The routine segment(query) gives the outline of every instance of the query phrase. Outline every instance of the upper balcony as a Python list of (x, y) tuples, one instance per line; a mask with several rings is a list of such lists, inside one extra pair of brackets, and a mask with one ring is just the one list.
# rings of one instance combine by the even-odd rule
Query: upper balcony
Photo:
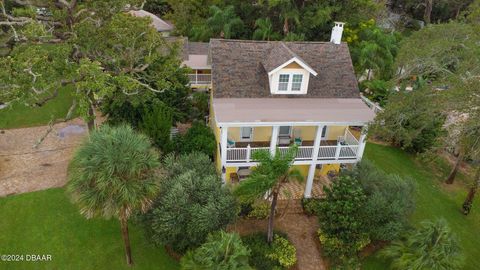
[[(322, 138), (318, 147), (318, 151), (315, 150), (315, 143), (314, 143), (316, 127), (281, 127), (278, 136), (277, 143), (274, 149), (278, 149), (281, 153), (287, 151), (290, 145), (294, 144), (298, 145), (298, 151), (295, 160), (297, 164), (316, 162), (321, 163), (346, 163), (355, 162), (361, 157), (360, 149), (360, 133), (358, 129), (344, 126), (327, 126), (322, 131)], [(247, 128), (233, 128), (229, 131), (229, 135), (226, 152), (226, 164), (239, 163), (245, 163), (256, 162), (253, 158), (253, 154), (258, 151), (271, 151), (272, 144), (271, 141), (271, 127), (261, 127)], [(318, 153), (315, 157), (316, 152)]]

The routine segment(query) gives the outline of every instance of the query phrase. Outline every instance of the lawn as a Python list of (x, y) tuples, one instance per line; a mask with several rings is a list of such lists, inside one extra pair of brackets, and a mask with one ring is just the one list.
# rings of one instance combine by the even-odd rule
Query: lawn
[(5, 109), (0, 110), (0, 129), (8, 129), (44, 125), (48, 124), (52, 118), (57, 119), (65, 117), (72, 103), (73, 97), (73, 92), (70, 88), (60, 89), (57, 97), (47, 102), (41, 107), (29, 107), (20, 102), (15, 102)]
[[(416, 210), (412, 218), (412, 223), (417, 226), (422, 220), (429, 219), (434, 219), (442, 217), (447, 220), (451, 228), (456, 234), (464, 250), (466, 261), (464, 269), (477, 269), (480, 264), (480, 200), (477, 198), (469, 216), (465, 216), (459, 211), (467, 192), (464, 184), (458, 184), (448, 188), (440, 183), (445, 179), (445, 172), (449, 171), (443, 167), (436, 169), (425, 166), (420, 161), (400, 150), (395, 148), (368, 143), (364, 157), (372, 161), (384, 171), (415, 179), (417, 185), (416, 200)], [(363, 269), (386, 269), (386, 262), (374, 256), (372, 256), (365, 261)], [(460, 175), (459, 179), (466, 181), (465, 176)]]
[(165, 253), (164, 249), (151, 246), (146, 240), (142, 231), (138, 226), (131, 225), (130, 230), (134, 267), (127, 267), (125, 260), (123, 245), (118, 221), (97, 219), (87, 220), (80, 215), (76, 206), (72, 205), (65, 193), (64, 189), (52, 189), (48, 190), (9, 197), (0, 199), (0, 254), (52, 254), (52, 262), (0, 262), (0, 269), (166, 269), (178, 269), (178, 264)]

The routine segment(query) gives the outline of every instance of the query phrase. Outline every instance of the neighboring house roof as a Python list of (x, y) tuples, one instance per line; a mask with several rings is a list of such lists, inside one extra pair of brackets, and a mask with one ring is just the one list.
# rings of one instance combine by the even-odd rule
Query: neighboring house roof
[(183, 60), (186, 60), (182, 63), (190, 68), (197, 69), (210, 69), (211, 67), (209, 61), (208, 63), (209, 43), (201, 42), (189, 42), (187, 39), (187, 45), (183, 47), (188, 51), (188, 58)]
[(308, 98), (286, 99), (256, 98), (217, 98), (213, 100), (215, 120), (219, 123), (255, 123), (270, 122), (283, 123), (295, 122), (312, 123), (339, 123), (360, 124), (372, 121), (376, 114), (362, 102), (360, 98), (330, 98), (316, 99)]
[[(339, 45), (328, 42), (279, 42), (214, 39), (210, 40), (210, 59), (212, 66), (212, 84), (215, 98), (360, 98), (359, 91), (348, 47), (345, 43)], [(268, 70), (286, 59), (289, 60), (294, 54), (316, 72), (316, 76), (310, 76), (308, 93), (304, 95), (272, 95), (269, 88)], [(275, 58), (276, 52), (279, 52), (278, 62)], [(283, 43), (288, 50), (283, 48)]]
[(270, 52), (266, 58), (262, 62), (265, 69), (269, 74), (288, 64), (293, 60), (294, 60), (303, 67), (308, 70), (315, 75), (317, 74), (306, 62), (289, 48), (287, 46), (284, 42), (275, 42), (270, 50)]
[(133, 10), (128, 12), (131, 14), (137, 17), (149, 17), (153, 20), (151, 25), (159, 32), (167, 32), (172, 31), (174, 27), (169, 23), (161, 19), (157, 16), (147, 11), (143, 10)]

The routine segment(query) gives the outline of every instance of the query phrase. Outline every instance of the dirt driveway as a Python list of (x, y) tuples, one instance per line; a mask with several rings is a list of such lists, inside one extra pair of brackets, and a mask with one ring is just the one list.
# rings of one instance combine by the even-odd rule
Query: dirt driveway
[(36, 148), (33, 147), (36, 143), (48, 130), (48, 126), (44, 126), (27, 128), (4, 130), (0, 130), (0, 197), (8, 195), (41, 190), (53, 187), (63, 186), (66, 182), (66, 174), (68, 164), (76, 147), (88, 132), (85, 123), (80, 119), (75, 119), (65, 123), (57, 124), (41, 144)]

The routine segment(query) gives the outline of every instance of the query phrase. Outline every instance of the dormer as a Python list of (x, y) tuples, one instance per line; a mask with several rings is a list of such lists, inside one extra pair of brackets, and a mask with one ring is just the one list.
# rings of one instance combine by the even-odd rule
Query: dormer
[(271, 94), (279, 95), (286, 94), (307, 94), (310, 75), (316, 76), (317, 74), (304, 60), (297, 55), (283, 42), (277, 42), (271, 50), (267, 58), (263, 63), (264, 66), (268, 74), (269, 80), (269, 85)]

